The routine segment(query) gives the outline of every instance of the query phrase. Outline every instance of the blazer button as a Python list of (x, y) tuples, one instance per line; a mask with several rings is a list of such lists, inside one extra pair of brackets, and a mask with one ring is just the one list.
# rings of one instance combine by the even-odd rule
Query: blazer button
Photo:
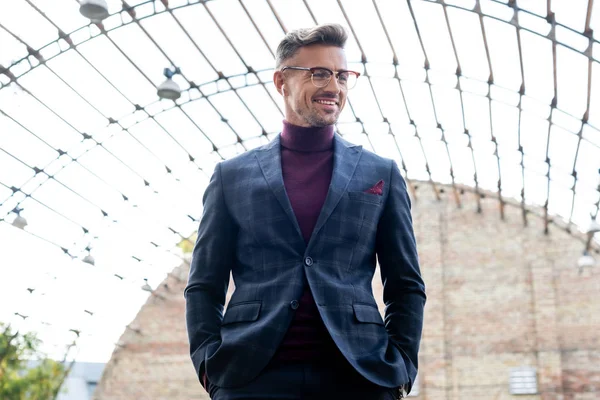
[(310, 257), (306, 257), (304, 260), (304, 264), (309, 267), (313, 265), (313, 263), (314, 263), (312, 258)]
[(296, 300), (292, 300), (290, 303), (290, 307), (294, 310), (298, 309), (299, 307), (299, 302)]

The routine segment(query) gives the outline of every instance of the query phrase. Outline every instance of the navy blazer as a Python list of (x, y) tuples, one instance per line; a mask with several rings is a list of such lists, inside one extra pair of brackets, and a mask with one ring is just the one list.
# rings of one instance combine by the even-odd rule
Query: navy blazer
[[(334, 141), (334, 166), (328, 193), (310, 240), (306, 246), (285, 190), (282, 174), (280, 140), (279, 135), (268, 144), (218, 164), (204, 195), (204, 209), (192, 258), (188, 283), (185, 290), (187, 327), (192, 361), (199, 377), (205, 372), (210, 381), (220, 387), (242, 386), (257, 376), (272, 357), (287, 331), (303, 290), (303, 276), (307, 280), (323, 321), (338, 348), (359, 373), (375, 384), (391, 388), (406, 384), (409, 392), (417, 373), (418, 355), (426, 297), (424, 283), (421, 277), (406, 185), (395, 162), (381, 157), (348, 142), (336, 134)], [(371, 286), (378, 257), (384, 290), (385, 322), (380, 315)], [(235, 288), (224, 316), (223, 309), (231, 271)], [(382, 196), (364, 192), (380, 180), (385, 181)]]

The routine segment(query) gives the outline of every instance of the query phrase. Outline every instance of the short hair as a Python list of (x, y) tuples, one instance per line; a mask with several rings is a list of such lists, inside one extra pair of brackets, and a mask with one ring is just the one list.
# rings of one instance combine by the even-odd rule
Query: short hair
[(276, 68), (279, 68), (284, 61), (294, 56), (298, 51), (302, 47), (319, 44), (335, 46), (343, 49), (347, 40), (348, 35), (344, 27), (338, 24), (330, 23), (316, 26), (311, 28), (303, 28), (288, 32), (279, 44), (277, 49), (276, 58)]

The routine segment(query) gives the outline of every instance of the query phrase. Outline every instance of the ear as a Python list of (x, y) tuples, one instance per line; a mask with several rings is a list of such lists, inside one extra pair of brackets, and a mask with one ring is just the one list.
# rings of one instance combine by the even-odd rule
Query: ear
[(276, 70), (273, 75), (273, 81), (277, 91), (283, 96), (285, 96), (284, 79), (283, 73), (281, 71), (277, 70)]

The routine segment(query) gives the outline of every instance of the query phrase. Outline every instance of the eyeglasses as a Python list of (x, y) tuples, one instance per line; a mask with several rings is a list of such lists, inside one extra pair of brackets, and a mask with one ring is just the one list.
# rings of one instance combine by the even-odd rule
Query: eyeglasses
[(309, 71), (311, 74), (311, 80), (314, 85), (319, 88), (327, 86), (331, 80), (332, 76), (335, 74), (338, 83), (342, 88), (347, 90), (351, 89), (355, 86), (360, 73), (354, 71), (342, 70), (335, 72), (329, 69), (321, 67), (314, 67), (312, 68), (304, 67), (286, 66), (281, 69), (282, 72), (289, 69), (294, 70)]

